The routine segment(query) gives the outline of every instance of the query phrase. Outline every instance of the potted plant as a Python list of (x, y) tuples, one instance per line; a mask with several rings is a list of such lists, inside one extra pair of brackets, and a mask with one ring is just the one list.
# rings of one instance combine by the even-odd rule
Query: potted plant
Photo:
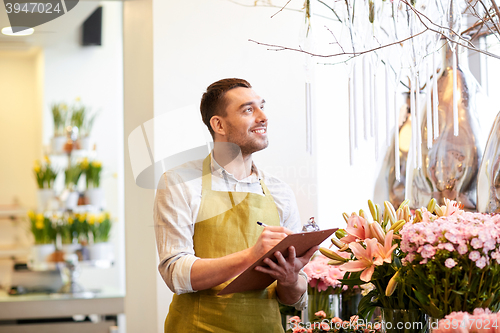
[(38, 160), (35, 161), (33, 169), (37, 183), (38, 189), (38, 210), (39, 212), (43, 211), (47, 208), (50, 201), (55, 195), (53, 188), (53, 184), (57, 175), (56, 169), (54, 169), (48, 156), (45, 156), (43, 163)]
[(65, 203), (66, 209), (72, 210), (77, 206), (79, 195), (78, 191), (76, 191), (76, 186), (81, 175), (83, 171), (78, 163), (69, 165), (65, 172), (65, 184), (66, 190), (64, 195), (62, 195), (62, 199)]
[(95, 160), (90, 163), (86, 157), (79, 164), (81, 168), (85, 174), (86, 178), (86, 195), (88, 204), (95, 206), (97, 208), (102, 208), (103, 204), (103, 192), (100, 186), (100, 179), (102, 168), (102, 162)]
[(28, 215), (30, 222), (30, 229), (34, 239), (34, 245), (32, 249), (29, 262), (34, 269), (46, 267), (49, 256), (55, 251), (55, 247), (54, 243), (56, 235), (56, 231), (50, 219), (42, 213), (35, 214), (33, 211), (29, 211)]
[(88, 214), (86, 221), (88, 225), (89, 235), (90, 240), (89, 243), (89, 256), (91, 260), (103, 260), (111, 263), (114, 259), (113, 246), (109, 241), (110, 232), (112, 224), (109, 213), (103, 212), (96, 215), (94, 214)]
[(97, 113), (91, 114), (89, 113), (89, 109), (80, 102), (80, 98), (76, 98), (76, 104), (72, 108), (71, 120), (70, 123), (72, 127), (78, 127), (78, 137), (79, 145), (80, 149), (85, 150), (90, 150), (90, 133), (97, 115)]
[(62, 248), (63, 252), (69, 254), (75, 253), (81, 246), (78, 241), (81, 230), (80, 223), (78, 219), (72, 214), (65, 214), (59, 221), (57, 231), (61, 238)]
[(53, 118), (54, 128), (54, 136), (52, 139), (52, 151), (55, 153), (61, 153), (66, 142), (66, 133), (65, 129), (67, 121), (68, 115), (68, 109), (66, 104), (62, 103), (53, 103), (51, 106), (51, 110)]

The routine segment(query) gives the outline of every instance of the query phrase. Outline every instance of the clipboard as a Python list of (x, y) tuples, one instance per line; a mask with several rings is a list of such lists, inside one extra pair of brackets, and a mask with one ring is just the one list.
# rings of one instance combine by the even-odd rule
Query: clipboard
[(264, 289), (276, 280), (268, 274), (254, 270), (255, 266), (268, 266), (262, 261), (266, 258), (270, 258), (273, 262), (278, 262), (274, 255), (275, 251), (280, 251), (286, 259), (288, 256), (288, 249), (291, 245), (295, 247), (297, 257), (304, 255), (309, 249), (321, 243), (339, 229), (338, 228), (309, 232), (297, 233), (287, 236), (279, 243), (237, 277), (222, 290), (217, 294), (220, 295), (230, 294), (232, 293), (259, 290)]

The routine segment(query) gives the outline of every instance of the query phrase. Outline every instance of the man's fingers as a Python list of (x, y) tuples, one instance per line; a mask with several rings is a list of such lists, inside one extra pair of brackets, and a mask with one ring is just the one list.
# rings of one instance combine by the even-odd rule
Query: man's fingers
[(277, 259), (279, 264), (283, 266), (286, 265), (286, 261), (284, 257), (281, 252), (277, 251), (274, 254), (274, 255)]
[[(269, 258), (265, 258), (267, 259), (264, 259), (264, 263), (268, 265), (270, 269), (277, 270), (275, 269), (279, 266), (277, 264), (270, 259)], [(280, 260), (278, 256), (276, 254), (282, 255), (281, 254), (278, 252), (275, 253), (276, 258), (278, 258), (278, 262)], [(281, 256), (282, 260), (284, 258)]]
[(271, 231), (275, 233), (282, 233), (286, 235), (290, 235), (294, 233), (289, 229), (281, 226), (268, 226), (264, 229), (267, 231)]
[(289, 248), (288, 257), (288, 261), (293, 263), (295, 261), (296, 257), (296, 253), (295, 248), (294, 246), (290, 246)]

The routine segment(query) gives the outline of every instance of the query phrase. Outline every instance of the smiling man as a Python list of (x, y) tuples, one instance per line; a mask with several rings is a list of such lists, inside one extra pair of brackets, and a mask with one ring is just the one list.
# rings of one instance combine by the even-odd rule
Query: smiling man
[[(267, 267), (255, 268), (274, 277), (277, 281), (265, 289), (221, 296), (217, 295), (227, 284), (288, 235), (301, 230), (301, 223), (294, 195), (289, 186), (278, 179), (257, 169), (252, 160), (252, 154), (268, 146), (267, 130), (268, 119), (264, 111), (265, 101), (255, 92), (247, 81), (240, 79), (223, 79), (210, 85), (202, 98), (200, 107), (203, 120), (214, 139), (214, 150), (203, 160), (190, 162), (168, 171), (162, 175), (155, 200), (154, 212), (157, 246), (160, 259), (159, 270), (168, 287), (175, 293), (165, 324), (165, 332), (282, 332), (278, 302), (304, 309), (307, 299), (307, 278), (301, 270), (318, 247), (311, 248), (303, 257), (296, 257), (294, 247), (289, 248), (290, 255), (285, 259), (279, 252), (275, 253), (278, 263), (268, 260)], [(265, 229), (256, 224), (261, 221), (268, 225)]]

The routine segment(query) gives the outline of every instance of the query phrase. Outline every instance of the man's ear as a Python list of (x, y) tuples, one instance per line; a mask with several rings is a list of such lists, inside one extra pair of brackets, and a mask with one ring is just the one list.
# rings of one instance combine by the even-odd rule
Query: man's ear
[(210, 124), (214, 133), (218, 134), (219, 135), (225, 135), (225, 123), (223, 119), (219, 116), (215, 115), (217, 116), (213, 116), (210, 120)]

